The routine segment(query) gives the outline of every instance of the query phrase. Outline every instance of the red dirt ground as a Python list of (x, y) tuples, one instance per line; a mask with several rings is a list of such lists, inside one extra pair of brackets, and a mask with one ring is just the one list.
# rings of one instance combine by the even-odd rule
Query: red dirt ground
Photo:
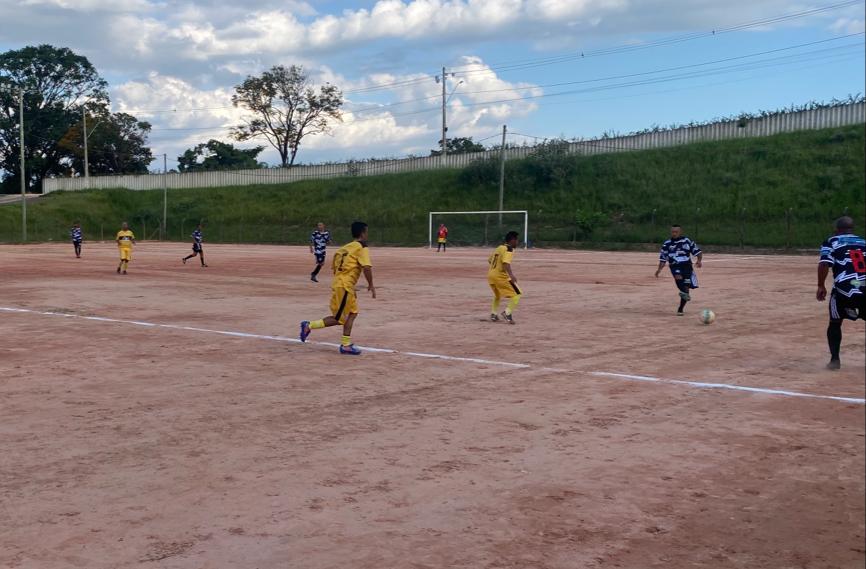
[[(526, 291), (514, 327), (480, 321), (489, 312), (484, 250), (468, 249), (437, 255), (424, 250), (372, 248), (380, 299), (363, 293), (354, 337), (360, 345), (526, 364), (525, 368), (370, 352), (356, 358), (338, 356), (332, 347), (40, 314), (0, 312), (0, 566), (22, 568), (461, 568), (864, 568), (864, 404), (625, 380), (590, 373), (611, 372), (864, 398), (864, 323), (846, 323), (841, 372), (824, 371), (827, 307), (814, 301), (815, 258), (708, 255), (688, 317), (675, 318), (676, 291), (669, 277), (655, 280), (653, 254), (544, 251), (518, 252), (514, 267)], [(114, 274), (116, 251), (111, 244), (85, 243), (83, 259), (75, 260), (70, 245), (0, 246), (1, 306), (268, 335), (295, 336), (298, 320), (325, 316), (329, 285), (310, 283), (311, 256), (302, 248), (266, 246), (207, 246), (209, 269), (179, 263), (188, 245), (141, 243), (126, 277)], [(718, 313), (716, 324), (702, 327), (695, 315), (704, 306)], [(337, 342), (339, 330), (315, 331), (314, 341)]]

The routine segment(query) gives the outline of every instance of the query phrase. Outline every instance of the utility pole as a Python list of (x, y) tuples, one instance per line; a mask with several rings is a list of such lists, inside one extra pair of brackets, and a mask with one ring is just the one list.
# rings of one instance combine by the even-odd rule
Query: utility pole
[(84, 165), (85, 187), (89, 189), (90, 186), (89, 181), (89, 168), (88, 145), (88, 138), (86, 116), (86, 107), (82, 104), (83, 128), (84, 158)]
[(441, 146), (442, 164), (445, 165), (447, 156), (447, 142), (446, 135), (447, 131), (446, 110), (447, 99), (446, 92), (446, 70), (443, 66), (441, 78), (442, 86), (442, 137)]
[(22, 221), (22, 242), (27, 242), (27, 225), (26, 202), (26, 189), (25, 166), (24, 128), (24, 89), (19, 89), (19, 100), (20, 150), (20, 165), (21, 187)]
[[(507, 126), (503, 124), (502, 137), (502, 141), (500, 155), (500, 169), (499, 192), (499, 205), (498, 210), (501, 212), (504, 208), (504, 193), (505, 171), (505, 158)], [(499, 212), (499, 222), (500, 230), (502, 223), (502, 214)]]
[(164, 195), (163, 212), (162, 231), (162, 235), (161, 239), (165, 240), (167, 233), (167, 165), (167, 154), (163, 153), (164, 163), (163, 185)]

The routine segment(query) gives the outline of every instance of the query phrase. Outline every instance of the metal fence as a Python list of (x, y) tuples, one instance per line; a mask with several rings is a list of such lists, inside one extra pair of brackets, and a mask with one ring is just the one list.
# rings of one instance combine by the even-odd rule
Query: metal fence
[[(500, 158), (500, 150), (477, 153), (387, 160), (379, 160), (267, 169), (91, 177), (89, 183), (83, 178), (51, 178), (43, 180), (43, 193), (65, 190), (120, 188), (140, 190), (223, 187), (268, 184), (282, 184), (311, 179), (325, 179), (350, 176), (369, 176), (439, 169), (462, 168), (477, 160)], [(662, 148), (699, 142), (769, 136), (781, 133), (828, 128), (866, 123), (866, 102), (854, 103), (755, 118), (719, 122), (706, 125), (642, 133), (628, 136), (604, 138), (569, 143), (568, 152), (577, 155), (591, 155)], [(535, 151), (534, 147), (506, 148), (506, 160), (527, 158)]]

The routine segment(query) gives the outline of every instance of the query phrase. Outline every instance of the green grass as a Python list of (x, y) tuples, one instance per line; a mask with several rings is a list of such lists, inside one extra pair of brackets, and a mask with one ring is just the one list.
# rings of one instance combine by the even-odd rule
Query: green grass
[[(505, 208), (530, 211), (530, 240), (537, 246), (621, 246), (659, 241), (673, 221), (684, 225), (687, 232), (705, 245), (768, 247), (815, 247), (828, 233), (831, 220), (847, 210), (862, 229), (866, 216), (866, 134), (863, 125), (758, 138), (697, 144), (666, 149), (588, 157), (563, 157), (550, 152), (538, 158), (507, 163)], [(186, 241), (196, 220), (205, 220), (207, 242), (303, 243), (313, 224), (321, 219), (333, 227), (337, 241), (348, 240), (347, 224), (360, 218), (371, 225), (371, 240), (377, 244), (412, 245), (427, 243), (427, 211), (496, 209), (498, 198), (498, 164), (484, 162), (464, 169), (300, 182), (292, 184), (169, 191), (168, 237)], [(139, 237), (156, 237), (162, 213), (162, 191), (104, 190), (54, 193), (28, 205), (29, 238), (36, 241), (65, 240), (72, 220), (80, 219), (88, 239), (113, 236), (121, 221), (128, 220)], [(463, 219), (448, 218), (452, 240), (458, 243), (495, 242), (500, 231), (496, 220), (479, 217)], [(20, 241), (20, 205), (0, 206), (0, 241)], [(506, 216), (506, 227), (516, 226), (518, 218)]]

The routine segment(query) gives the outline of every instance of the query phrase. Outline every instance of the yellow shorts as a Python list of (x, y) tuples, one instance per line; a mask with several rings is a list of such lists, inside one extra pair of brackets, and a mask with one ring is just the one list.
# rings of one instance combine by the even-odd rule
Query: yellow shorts
[(330, 304), (331, 314), (341, 324), (345, 324), (348, 315), (355, 314), (359, 312), (358, 308), (357, 295), (354, 289), (344, 288), (333, 288)]
[(132, 250), (133, 249), (129, 248), (120, 247), (119, 249), (121, 262), (122, 261), (131, 261), (132, 254)]
[(488, 280), (489, 284), (496, 298), (511, 298), (523, 294), (522, 290), (517, 286), (519, 285), (512, 283), (508, 280)]
[(438, 243), (443, 244), (447, 242), (447, 239), (445, 238), (438, 238)]

